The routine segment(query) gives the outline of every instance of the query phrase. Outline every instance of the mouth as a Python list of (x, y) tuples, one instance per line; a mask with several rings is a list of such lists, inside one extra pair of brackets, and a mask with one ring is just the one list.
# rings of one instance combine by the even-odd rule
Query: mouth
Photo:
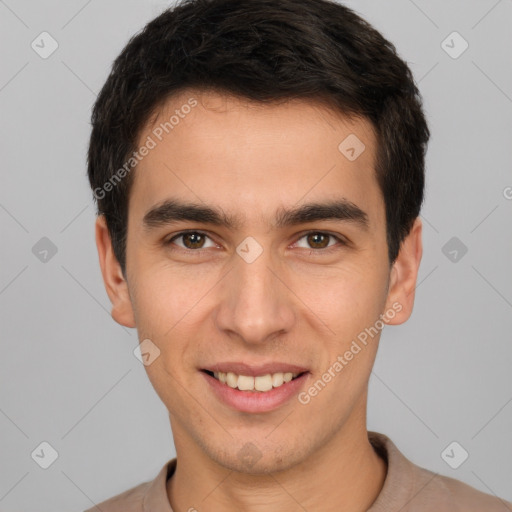
[(301, 377), (309, 371), (293, 372), (282, 372), (268, 373), (261, 375), (245, 375), (232, 372), (212, 371), (213, 370), (202, 369), (201, 371), (213, 378), (227, 387), (241, 391), (245, 391), (257, 393), (265, 393), (277, 388), (280, 388), (286, 384)]
[(212, 397), (238, 412), (256, 414), (267, 413), (294, 402), (292, 401), (308, 383), (310, 379), (311, 372), (302, 367), (280, 363), (271, 363), (266, 365), (252, 366), (242, 363), (225, 363), (202, 369), (198, 372), (204, 377), (208, 392), (212, 392)]

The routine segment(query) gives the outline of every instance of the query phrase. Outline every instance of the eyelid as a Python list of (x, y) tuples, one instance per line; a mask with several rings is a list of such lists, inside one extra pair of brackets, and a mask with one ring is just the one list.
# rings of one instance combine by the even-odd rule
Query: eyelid
[[(172, 237), (164, 241), (164, 245), (171, 245), (175, 239), (179, 238), (187, 234), (196, 233), (204, 236), (210, 239), (214, 244), (220, 245), (213, 238), (209, 232), (203, 230), (193, 229), (183, 230), (171, 236)], [(207, 249), (189, 249), (178, 246), (178, 249), (188, 252), (201, 252)]]
[[(297, 239), (293, 244), (294, 245), (300, 240), (305, 237), (312, 234), (320, 234), (329, 236), (335, 239), (339, 243), (322, 249), (317, 249), (309, 248), (311, 249), (301, 248), (310, 251), (310, 253), (327, 253), (337, 249), (339, 245), (344, 246), (348, 246), (348, 241), (343, 237), (328, 231), (316, 230), (307, 230), (296, 235)], [(190, 233), (195, 233), (206, 236), (208, 238), (215, 244), (219, 245), (207, 231), (196, 229), (191, 229), (187, 230), (183, 230), (173, 235), (168, 240), (164, 241), (164, 245), (171, 245), (175, 239)], [(210, 248), (189, 249), (178, 246), (176, 250), (184, 251), (190, 253), (201, 253)]]
[(294, 245), (300, 240), (306, 236), (313, 234), (317, 234), (326, 235), (336, 240), (339, 243), (327, 247), (323, 249), (314, 249), (312, 248), (308, 249), (304, 249), (310, 251), (310, 253), (327, 253), (340, 247), (338, 245), (344, 246), (348, 246), (348, 241), (343, 237), (337, 234), (331, 233), (330, 231), (318, 230), (308, 230), (298, 235), (296, 242), (294, 242)]

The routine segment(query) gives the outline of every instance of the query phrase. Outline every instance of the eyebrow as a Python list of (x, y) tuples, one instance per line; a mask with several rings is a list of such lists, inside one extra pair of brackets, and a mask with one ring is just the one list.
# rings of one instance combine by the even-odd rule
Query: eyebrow
[[(192, 203), (188, 203), (175, 199), (169, 199), (153, 207), (143, 216), (143, 224), (145, 231), (149, 232), (157, 228), (181, 221), (188, 221), (209, 224), (234, 230), (242, 226), (242, 217), (237, 215), (229, 215), (219, 208)], [(353, 203), (345, 199), (341, 199), (318, 203), (310, 203), (288, 209), (282, 208), (278, 209), (273, 227), (278, 228), (288, 227), (296, 225), (327, 220), (347, 221), (356, 225), (363, 230), (368, 230), (369, 222), (367, 213)]]

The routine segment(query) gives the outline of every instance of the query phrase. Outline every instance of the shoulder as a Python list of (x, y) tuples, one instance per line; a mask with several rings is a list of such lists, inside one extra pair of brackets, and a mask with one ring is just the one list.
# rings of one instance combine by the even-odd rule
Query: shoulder
[[(438, 512), (450, 511), (479, 512), (483, 511), (490, 512), (512, 512), (512, 503), (504, 500), (496, 496), (482, 492), (473, 487), (454, 478), (434, 473), (426, 469), (416, 466), (416, 472), (418, 483), (424, 483), (424, 488), (418, 486), (416, 490), (419, 500), (425, 508), (425, 510), (429, 510), (428, 506), (435, 506)], [(414, 510), (413, 506), (410, 510)]]
[(164, 464), (157, 475), (154, 479), (140, 484), (110, 498), (88, 509), (83, 512), (130, 512), (153, 511), (172, 512), (167, 496), (166, 485), (167, 480), (174, 473), (178, 459), (174, 458)]
[(374, 432), (369, 432), (369, 438), (374, 448), (380, 456), (387, 460), (388, 468), (386, 479), (381, 493), (369, 512), (384, 512), (395, 508), (403, 512), (429, 512), (433, 510), (437, 512), (512, 512), (512, 503), (493, 495), (482, 492), (471, 486), (453, 478), (439, 474), (417, 465), (405, 457), (388, 437), (382, 434)]
[(112, 497), (84, 511), (85, 512), (96, 512), (100, 510), (103, 512), (140, 512), (142, 509), (142, 505), (144, 497), (150, 485), (150, 482), (145, 482), (130, 489)]

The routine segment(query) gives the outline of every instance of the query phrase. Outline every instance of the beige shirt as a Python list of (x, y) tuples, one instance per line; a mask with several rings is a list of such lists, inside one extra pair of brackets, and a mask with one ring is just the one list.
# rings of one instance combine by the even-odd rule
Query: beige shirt
[[(378, 497), (367, 512), (512, 512), (512, 503), (479, 491), (457, 480), (437, 474), (414, 464), (405, 457), (388, 437), (382, 434), (369, 431), (368, 435), (371, 443), (378, 454), (387, 461), (388, 467), (384, 485)], [(166, 482), (174, 473), (177, 460), (175, 457), (164, 465), (154, 480), (143, 483), (105, 501), (84, 512), (157, 512), (173, 512), (166, 493)]]

